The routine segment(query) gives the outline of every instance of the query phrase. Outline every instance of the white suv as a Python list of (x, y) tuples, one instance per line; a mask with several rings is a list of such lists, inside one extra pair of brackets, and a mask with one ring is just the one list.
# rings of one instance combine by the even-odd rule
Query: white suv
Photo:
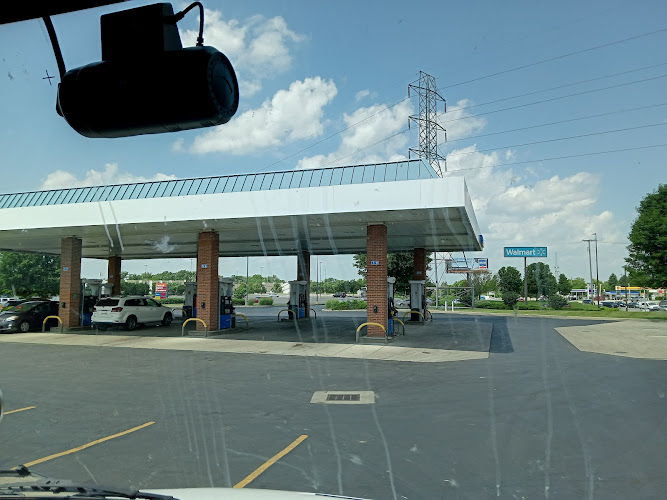
[(91, 322), (92, 326), (104, 331), (110, 327), (122, 325), (129, 331), (134, 330), (138, 324), (161, 324), (166, 327), (172, 322), (173, 312), (171, 308), (163, 306), (152, 298), (140, 296), (117, 296), (100, 299), (94, 307)]

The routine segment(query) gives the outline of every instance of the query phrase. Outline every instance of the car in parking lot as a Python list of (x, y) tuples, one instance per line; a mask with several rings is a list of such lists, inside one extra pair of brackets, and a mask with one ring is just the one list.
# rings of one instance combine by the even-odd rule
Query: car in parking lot
[(115, 296), (103, 298), (94, 305), (91, 321), (91, 325), (101, 330), (105, 330), (114, 326), (122, 326), (129, 331), (133, 330), (139, 325), (160, 324), (164, 326), (169, 326), (173, 319), (173, 309), (164, 306), (150, 297), (138, 296)]
[(658, 302), (654, 301), (648, 301), (644, 302), (640, 302), (640, 309), (643, 311), (660, 311), (661, 309)]
[(612, 308), (618, 308), (619, 306), (619, 304), (617, 302), (613, 301), (603, 301), (600, 303), (603, 307)]
[(348, 295), (344, 292), (337, 292), (333, 294), (334, 299), (335, 298), (344, 298)]
[(667, 300), (661, 300), (658, 304), (658, 305), (662, 311), (667, 311)]
[[(14, 305), (5, 307), (0, 314), (0, 333), (15, 333), (13, 332), (25, 333), (34, 330), (41, 330), (43, 323), (47, 316), (58, 315), (58, 301), (40, 300), (31, 300)], [(58, 325), (58, 320), (54, 318), (48, 320), (46, 326), (48, 328)]]
[(395, 299), (394, 302), (395, 307), (409, 307), (410, 305), (410, 300), (408, 299)]
[(585, 304), (594, 305), (594, 301), (591, 299), (583, 299), (582, 302), (582, 304)]

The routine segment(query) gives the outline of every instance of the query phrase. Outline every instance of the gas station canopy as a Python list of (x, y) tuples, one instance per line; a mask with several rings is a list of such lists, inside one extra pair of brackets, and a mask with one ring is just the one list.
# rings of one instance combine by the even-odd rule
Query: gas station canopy
[(106, 258), (113, 255), (128, 259), (192, 257), (197, 254), (198, 233), (217, 230), (220, 240), (220, 256), (294, 255), (305, 249), (316, 255), (366, 253), (366, 227), (370, 224), (386, 224), (388, 234), (388, 252), (410, 251), (418, 247), (431, 251), (474, 251), (482, 249), (482, 239), (464, 179), (460, 176), (438, 177), (424, 162), (409, 161), (340, 167), (85, 187), (0, 195), (0, 250), (59, 254), (62, 237), (74, 236), (82, 239), (82, 256), (88, 258)]

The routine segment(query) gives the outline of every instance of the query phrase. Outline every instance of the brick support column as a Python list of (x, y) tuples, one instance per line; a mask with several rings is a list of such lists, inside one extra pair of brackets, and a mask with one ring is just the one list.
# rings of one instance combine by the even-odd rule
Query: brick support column
[(112, 295), (121, 295), (121, 256), (112, 256), (108, 258), (108, 273), (107, 280), (108, 284), (113, 285), (112, 291)]
[(310, 317), (310, 252), (306, 250), (302, 250), (297, 256), (297, 281), (306, 281), (306, 300), (307, 302), (305, 310), (305, 317)]
[[(367, 225), (367, 321), (382, 324), (386, 330), (388, 322), (387, 281), (387, 229), (386, 225)], [(368, 325), (367, 330), (369, 336), (384, 336), (384, 332), (376, 326)]]
[(81, 288), (81, 262), (82, 240), (74, 237), (67, 237), (61, 239), (61, 269), (60, 267), (59, 315), (63, 322), (65, 328), (80, 326)]
[[(218, 275), (219, 249), (219, 233), (210, 231), (199, 233), (198, 240), (197, 273), (197, 317), (205, 321), (208, 327), (209, 331), (219, 330)], [(197, 330), (203, 330), (203, 325), (197, 321)]]
[(414, 268), (413, 276), (413, 280), (426, 280), (426, 252), (424, 248), (414, 248), (413, 252)]

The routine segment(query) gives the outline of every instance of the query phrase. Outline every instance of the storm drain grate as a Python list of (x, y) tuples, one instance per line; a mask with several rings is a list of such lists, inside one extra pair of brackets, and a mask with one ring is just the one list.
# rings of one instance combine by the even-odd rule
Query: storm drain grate
[(324, 404), (375, 404), (375, 393), (372, 391), (351, 391), (316, 391), (311, 398), (311, 403)]
[(356, 393), (357, 394), (327, 394), (327, 401), (360, 401), (360, 394)]

